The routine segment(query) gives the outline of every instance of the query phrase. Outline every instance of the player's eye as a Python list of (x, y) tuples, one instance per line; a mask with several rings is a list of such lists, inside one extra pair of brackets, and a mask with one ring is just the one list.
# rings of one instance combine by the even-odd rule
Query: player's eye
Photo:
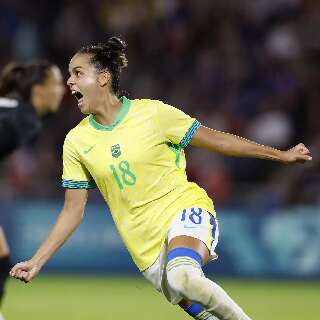
[(82, 75), (82, 72), (78, 70), (75, 70), (75, 75), (78, 77)]

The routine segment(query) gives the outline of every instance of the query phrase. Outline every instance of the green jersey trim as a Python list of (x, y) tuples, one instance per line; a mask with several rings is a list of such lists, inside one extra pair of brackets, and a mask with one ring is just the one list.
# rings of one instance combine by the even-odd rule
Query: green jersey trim
[(180, 160), (181, 156), (182, 148), (179, 144), (176, 144), (168, 143), (168, 147), (174, 152), (176, 157), (175, 164), (177, 168), (180, 168)]
[(63, 179), (62, 182), (62, 187), (72, 189), (92, 189), (96, 188), (96, 185), (94, 181), (81, 181), (67, 180)]
[(124, 96), (119, 99), (122, 103), (122, 104), (118, 113), (113, 122), (110, 126), (103, 125), (97, 122), (92, 114), (89, 117), (89, 122), (92, 127), (98, 130), (103, 131), (112, 131), (124, 118), (127, 114), (130, 108), (131, 102), (129, 99)]
[(188, 130), (183, 138), (180, 142), (179, 144), (183, 149), (189, 144), (192, 139), (192, 138), (197, 131), (201, 125), (201, 123), (197, 120), (196, 119)]

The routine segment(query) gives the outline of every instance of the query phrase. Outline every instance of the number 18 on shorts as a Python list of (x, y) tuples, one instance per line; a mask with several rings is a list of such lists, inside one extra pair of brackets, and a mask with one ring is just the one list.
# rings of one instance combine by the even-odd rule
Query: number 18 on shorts
[(218, 242), (219, 232), (218, 224), (217, 220), (213, 215), (206, 211), (200, 208), (189, 208), (185, 209), (175, 218), (170, 226), (168, 233), (168, 243), (173, 238), (179, 236), (189, 236), (200, 240), (205, 243), (208, 248), (213, 259), (217, 258), (216, 252), (214, 252)]

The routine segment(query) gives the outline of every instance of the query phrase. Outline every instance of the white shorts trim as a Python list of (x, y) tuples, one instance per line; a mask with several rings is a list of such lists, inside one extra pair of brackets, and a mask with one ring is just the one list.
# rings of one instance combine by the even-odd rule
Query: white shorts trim
[(157, 291), (161, 292), (167, 299), (167, 300), (173, 304), (179, 303), (182, 299), (182, 297), (169, 287), (166, 275), (166, 266), (167, 262), (166, 260), (168, 252), (168, 242), (175, 237), (183, 235), (192, 237), (201, 240), (208, 247), (211, 256), (211, 260), (217, 259), (218, 255), (214, 252), (218, 242), (219, 232), (218, 223), (215, 217), (211, 214), (200, 208), (189, 208), (183, 210), (172, 222), (169, 228), (166, 240), (155, 263), (143, 272), (144, 277), (153, 284)]

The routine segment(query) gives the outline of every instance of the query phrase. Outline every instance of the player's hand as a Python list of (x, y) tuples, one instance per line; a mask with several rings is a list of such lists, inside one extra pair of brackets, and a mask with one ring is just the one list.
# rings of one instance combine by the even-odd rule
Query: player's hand
[(286, 151), (282, 151), (281, 157), (281, 161), (285, 163), (294, 163), (298, 162), (299, 163), (303, 163), (307, 161), (311, 161), (312, 159), (310, 152), (305, 146), (302, 142), (294, 147)]
[(31, 260), (27, 261), (18, 263), (13, 267), (9, 273), (10, 275), (11, 276), (22, 281), (26, 283), (30, 282), (39, 272), (41, 268), (41, 266)]

